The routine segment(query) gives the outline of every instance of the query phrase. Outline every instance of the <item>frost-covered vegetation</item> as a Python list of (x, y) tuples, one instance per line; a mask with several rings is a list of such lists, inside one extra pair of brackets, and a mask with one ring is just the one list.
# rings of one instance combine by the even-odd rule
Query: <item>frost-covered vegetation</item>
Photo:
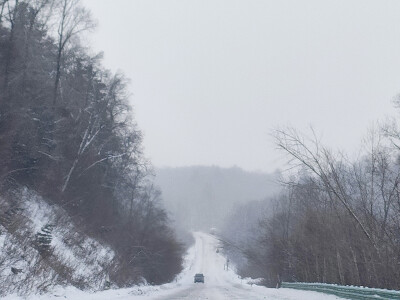
[(0, 199), (1, 219), (0, 264), (2, 288), (1, 295), (12, 293), (29, 294), (37, 292), (45, 292), (57, 285), (72, 285), (82, 288), (94, 290), (106, 288), (108, 279), (108, 275), (116, 262), (114, 250), (89, 237), (76, 226), (66, 212), (61, 207), (49, 204), (34, 192), (23, 189), (12, 193), (12, 201), (7, 201), (3, 198)]
[[(223, 233), (229, 238), (242, 237), (237, 243), (248, 260), (241, 266), (241, 272), (255, 276), (265, 278), (266, 284), (274, 287), (280, 281), (291, 281), (333, 283), (393, 289), (400, 289), (400, 195), (399, 191), (400, 177), (399, 150), (400, 132), (394, 121), (390, 122), (370, 132), (357, 159), (350, 159), (342, 153), (336, 153), (323, 146), (318, 139), (305, 137), (293, 129), (276, 130), (275, 136), (278, 146), (289, 155), (294, 168), (288, 177), (284, 179), (285, 187), (284, 191), (274, 199), (268, 213), (251, 220), (253, 233), (250, 237), (231, 230), (231, 225), (236, 222), (232, 219)], [(240, 215), (244, 210), (240, 208), (236, 214)], [(233, 247), (232, 252), (238, 252), (238, 248)]]
[(133, 119), (124, 77), (120, 74), (112, 74), (101, 66), (101, 55), (93, 55), (80, 42), (81, 36), (95, 27), (90, 14), (77, 0), (0, 0), (0, 139), (1, 239), (1, 294), (10, 290), (17, 292), (28, 289), (44, 291), (53, 283), (72, 284), (80, 288), (101, 288), (107, 274), (108, 285), (127, 286), (140, 282), (159, 283), (171, 280), (181, 270), (182, 249), (169, 226), (168, 218), (160, 202), (160, 193), (153, 185), (150, 177), (151, 169), (142, 152), (141, 133)]

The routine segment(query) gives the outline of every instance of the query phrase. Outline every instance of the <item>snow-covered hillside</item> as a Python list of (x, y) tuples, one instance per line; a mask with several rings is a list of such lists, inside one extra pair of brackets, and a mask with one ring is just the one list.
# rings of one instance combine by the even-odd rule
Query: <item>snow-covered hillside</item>
[[(106, 282), (107, 276), (113, 261), (114, 253), (112, 249), (85, 235), (73, 223), (65, 211), (58, 206), (51, 206), (35, 193), (26, 189), (22, 189), (12, 195), (11, 200), (0, 198), (0, 296), (12, 293), (23, 295), (52, 290), (56, 286), (62, 286), (66, 285), (73, 286), (88, 290), (98, 290), (103, 288)], [(45, 253), (40, 253), (40, 245), (38, 237), (41, 233), (45, 235), (49, 243)]]

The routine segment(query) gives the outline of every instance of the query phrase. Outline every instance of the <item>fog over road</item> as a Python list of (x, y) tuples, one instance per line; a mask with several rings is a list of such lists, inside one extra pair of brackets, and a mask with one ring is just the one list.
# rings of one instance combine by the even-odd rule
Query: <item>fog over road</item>
[[(180, 280), (174, 292), (161, 296), (150, 297), (147, 299), (162, 300), (187, 299), (193, 300), (198, 299), (220, 300), (225, 299), (259, 300), (257, 299), (291, 299), (295, 300), (306, 299), (310, 300), (315, 299), (340, 299), (336, 297), (319, 293), (310, 292), (287, 289), (272, 289), (248, 284), (245, 280), (240, 279), (238, 275), (231, 269), (225, 270), (226, 258), (216, 251), (221, 245), (217, 238), (211, 235), (199, 232), (193, 233), (196, 241), (194, 248), (191, 249), (192, 253), (189, 252), (189, 258), (192, 258), (192, 262)], [(195, 273), (203, 273), (205, 277), (205, 283), (193, 283), (193, 277)]]

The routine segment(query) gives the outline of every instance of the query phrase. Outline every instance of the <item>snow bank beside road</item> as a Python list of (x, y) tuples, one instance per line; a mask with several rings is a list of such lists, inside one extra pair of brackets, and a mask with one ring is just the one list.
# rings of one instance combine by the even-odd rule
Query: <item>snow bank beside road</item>
[[(15, 192), (10, 199), (0, 198), (0, 221), (4, 225), (0, 225), (0, 297), (11, 293), (23, 295), (41, 292), (42, 293), (50, 291), (57, 285), (74, 285), (91, 290), (97, 290), (102, 288), (107, 276), (107, 268), (111, 263), (114, 257), (114, 253), (112, 249), (87, 236), (75, 226), (66, 212), (58, 206), (51, 205), (33, 191), (24, 188)], [(43, 229), (47, 224), (52, 228), (49, 234), (49, 256), (43, 256), (39, 254), (37, 233), (43, 233)], [(12, 268), (20, 269), (17, 274), (12, 273)]]

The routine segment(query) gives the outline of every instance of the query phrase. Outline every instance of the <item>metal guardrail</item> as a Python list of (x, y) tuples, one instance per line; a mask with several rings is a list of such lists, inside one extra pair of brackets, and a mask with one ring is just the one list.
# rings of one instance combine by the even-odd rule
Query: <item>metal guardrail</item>
[(281, 287), (285, 288), (289, 288), (303, 290), (321, 292), (326, 294), (330, 294), (347, 299), (362, 300), (378, 300), (376, 299), (385, 300), (400, 300), (400, 291), (388, 290), (371, 288), (350, 286), (343, 286), (331, 284), (317, 283), (293, 283), (283, 282)]

